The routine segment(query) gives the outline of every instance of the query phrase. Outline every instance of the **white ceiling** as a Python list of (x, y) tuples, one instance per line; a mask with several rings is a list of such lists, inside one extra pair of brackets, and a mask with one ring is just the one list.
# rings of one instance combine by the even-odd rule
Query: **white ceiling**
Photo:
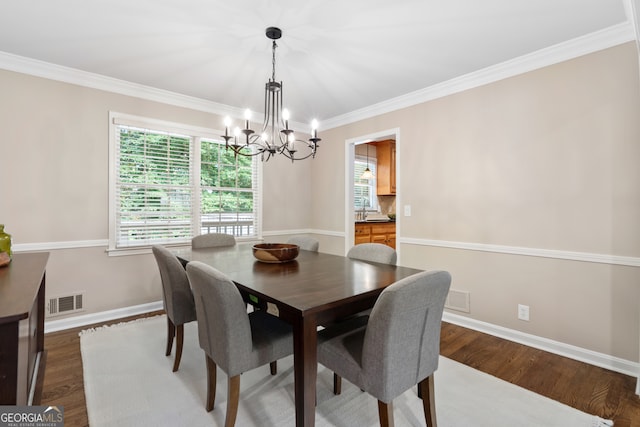
[(236, 107), (247, 107), (262, 111), (264, 82), (271, 76), (271, 44), (264, 34), (265, 27), (278, 26), (283, 30), (283, 38), (278, 42), (276, 78), (284, 82), (284, 100), (296, 122), (309, 122), (314, 116), (321, 121), (330, 119), (554, 46), (604, 30), (633, 24), (625, 12), (632, 0), (248, 0), (3, 0), (0, 6), (0, 51)]

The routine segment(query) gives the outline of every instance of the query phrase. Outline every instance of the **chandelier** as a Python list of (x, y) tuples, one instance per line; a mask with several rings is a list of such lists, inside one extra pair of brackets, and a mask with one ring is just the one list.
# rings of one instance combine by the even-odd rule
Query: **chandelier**
[(224, 118), (225, 133), (222, 137), (225, 141), (226, 149), (231, 150), (237, 155), (248, 156), (260, 155), (263, 162), (267, 161), (273, 156), (280, 154), (292, 160), (301, 160), (315, 156), (318, 144), (321, 139), (317, 137), (317, 120), (313, 120), (311, 124), (311, 138), (307, 141), (296, 139), (294, 130), (289, 128), (290, 113), (287, 109), (283, 109), (283, 85), (281, 81), (277, 82), (275, 78), (276, 50), (277, 46), (276, 40), (282, 37), (281, 29), (274, 27), (268, 27), (265, 34), (272, 42), (272, 76), (265, 85), (264, 112), (264, 121), (260, 132), (256, 132), (250, 127), (251, 112), (248, 108), (245, 112), (245, 122), (243, 128), (235, 127), (232, 134), (230, 133), (231, 121), (229, 117)]

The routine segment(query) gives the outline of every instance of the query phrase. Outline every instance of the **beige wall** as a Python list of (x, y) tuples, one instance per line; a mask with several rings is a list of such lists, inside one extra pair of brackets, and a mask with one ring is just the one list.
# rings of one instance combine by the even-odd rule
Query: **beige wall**
[[(14, 246), (51, 250), (47, 272), (47, 298), (85, 291), (85, 314), (93, 313), (161, 300), (159, 274), (152, 255), (107, 256), (105, 243), (108, 238), (108, 115), (111, 111), (211, 128), (221, 128), (222, 118), (216, 115), (12, 72), (0, 70), (0, 178), (0, 221), (12, 235)], [(280, 159), (269, 161), (264, 169), (264, 230), (308, 229), (310, 212), (310, 174), (304, 166)], [(85, 249), (82, 245), (99, 245)]]
[[(560, 258), (573, 252), (628, 257), (637, 265), (640, 254), (640, 101), (637, 52), (633, 43), (623, 45), (409, 108), (343, 126), (324, 133), (323, 153), (313, 165), (313, 181), (326, 181), (325, 190), (314, 196), (315, 212), (322, 206), (336, 206), (335, 214), (313, 216), (315, 229), (344, 230), (344, 141), (390, 128), (400, 128), (398, 170), (402, 205), (411, 205), (412, 217), (404, 217), (402, 206), (398, 206), (400, 263), (414, 267), (451, 270), (455, 289), (471, 291), (471, 318), (638, 362), (639, 337), (640, 269), (635, 267), (431, 246), (435, 242), (457, 242), (457, 246), (502, 247), (506, 250), (522, 248), (558, 251)], [(531, 321), (523, 322), (516, 317), (518, 303), (530, 305)]]
[[(273, 238), (285, 237), (287, 230), (312, 230), (321, 241), (321, 251), (344, 254), (344, 143), (348, 139), (394, 128), (400, 128), (398, 169), (401, 203), (412, 205), (412, 217), (402, 217), (402, 206), (398, 206), (400, 263), (414, 267), (451, 270), (454, 288), (471, 291), (471, 318), (637, 362), (639, 339), (640, 268), (526, 255), (433, 246), (433, 241), (514, 248), (628, 257), (634, 264), (640, 256), (640, 167), (640, 100), (638, 82), (638, 58), (633, 44), (627, 44), (447, 97), (323, 132), (322, 141), (316, 160), (293, 164), (285, 160), (264, 164), (264, 230)], [(220, 116), (0, 70), (0, 180), (3, 184), (0, 200), (0, 220), (14, 237), (14, 244), (47, 247), (64, 242), (104, 242), (108, 237), (108, 110), (207, 127), (219, 127)], [(160, 300), (159, 276), (151, 255), (109, 257), (100, 246), (52, 250), (48, 272), (48, 296), (85, 290), (87, 314)], [(518, 302), (531, 306), (531, 322), (515, 319)]]

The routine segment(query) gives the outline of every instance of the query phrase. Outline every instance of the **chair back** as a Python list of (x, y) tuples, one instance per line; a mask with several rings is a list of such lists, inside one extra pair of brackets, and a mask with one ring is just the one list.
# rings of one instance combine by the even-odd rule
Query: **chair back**
[(193, 296), (186, 273), (184, 268), (176, 256), (163, 246), (156, 245), (151, 248), (159, 268), (163, 292), (163, 305), (169, 319), (176, 325), (180, 325), (194, 320), (195, 316), (195, 309)]
[(225, 275), (216, 269), (201, 262), (193, 261), (187, 264), (187, 274), (193, 290), (198, 324), (198, 330), (200, 347), (210, 356), (221, 369), (228, 373), (234, 370), (236, 366), (243, 366), (252, 351), (252, 339), (250, 323), (245, 304), (239, 291), (234, 283)]
[(234, 236), (229, 234), (219, 233), (207, 233), (192, 238), (192, 248), (196, 249), (212, 247), (233, 246), (236, 244), (236, 240)]
[(348, 251), (347, 256), (348, 258), (393, 265), (395, 265), (397, 260), (397, 254), (395, 250), (389, 246), (378, 243), (363, 243), (354, 246)]
[(298, 245), (302, 250), (312, 251), (317, 252), (319, 248), (319, 241), (311, 237), (305, 236), (294, 236), (289, 239), (286, 243), (294, 244)]
[(451, 277), (447, 271), (432, 271), (418, 273), (399, 281), (388, 287), (381, 293), (372, 310), (366, 330), (362, 350), (362, 367), (366, 390), (381, 401), (388, 402), (430, 375), (437, 369), (439, 355), (441, 322), (445, 301), (450, 287)]

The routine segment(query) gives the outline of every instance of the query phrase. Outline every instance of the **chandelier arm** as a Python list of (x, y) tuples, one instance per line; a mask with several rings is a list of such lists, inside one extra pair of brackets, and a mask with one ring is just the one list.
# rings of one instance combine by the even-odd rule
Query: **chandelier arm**
[(316, 151), (316, 150), (311, 151), (310, 153), (303, 157), (295, 157), (294, 153), (298, 153), (298, 150), (293, 153), (292, 153), (288, 150), (285, 149), (280, 153), (289, 159), (293, 161), (303, 160), (308, 158), (311, 157), (315, 157)]

